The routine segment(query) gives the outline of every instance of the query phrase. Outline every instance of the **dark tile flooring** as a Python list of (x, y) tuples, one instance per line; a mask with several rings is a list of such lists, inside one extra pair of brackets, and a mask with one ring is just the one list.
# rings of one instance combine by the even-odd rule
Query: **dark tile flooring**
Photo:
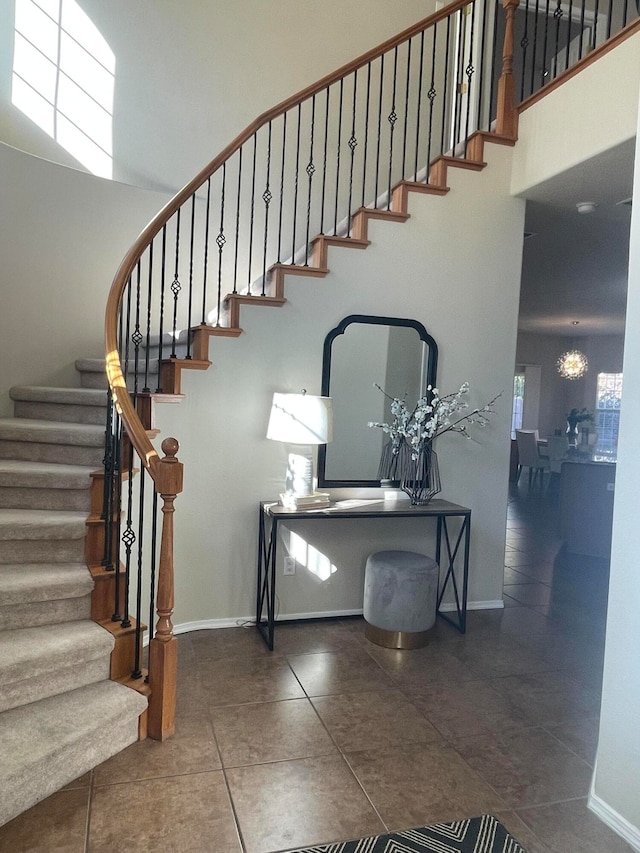
[(554, 496), (522, 487), (510, 499), (505, 565), (505, 610), (471, 612), (466, 637), (439, 620), (425, 649), (403, 652), (379, 648), (364, 640), (362, 620), (339, 620), (278, 626), (275, 653), (269, 653), (253, 628), (196, 632), (180, 637), (179, 705), (175, 738), (163, 744), (148, 741), (136, 744), (0, 829), (1, 853), (102, 853), (150, 851), (266, 853), (492, 812), (498, 816), (531, 853), (615, 853), (631, 850), (585, 808), (596, 747), (608, 573), (606, 561), (566, 556), (557, 535)]

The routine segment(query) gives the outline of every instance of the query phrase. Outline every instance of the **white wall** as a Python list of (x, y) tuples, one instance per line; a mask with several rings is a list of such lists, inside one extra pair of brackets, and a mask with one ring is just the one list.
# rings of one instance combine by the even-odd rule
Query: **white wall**
[[(116, 61), (114, 124), (114, 179), (150, 188), (177, 190), (260, 113), (434, 11), (435, 0), (370, 0), (346, 3), (335, 0), (246, 0), (221, 4), (196, 0), (108, 0), (77, 0), (113, 49)], [(39, 156), (72, 165), (75, 161), (11, 105), (11, 65), (13, 53), (13, 0), (0, 0), (0, 139)]]
[[(640, 478), (640, 457), (637, 446), (637, 427), (640, 417), (640, 339), (636, 331), (640, 326), (640, 212), (636, 204), (632, 213), (626, 335), (624, 354), (625, 390), (621, 419), (615, 494), (611, 567), (599, 744), (590, 807), (628, 840), (635, 850), (640, 850), (640, 798), (637, 793), (640, 775), (640, 667), (638, 663), (638, 649), (640, 645), (640, 579), (637, 556), (637, 485)], [(636, 148), (634, 201), (640, 200), (640, 151)]]
[(640, 87), (640, 32), (631, 37), (521, 114), (519, 125), (519, 143), (515, 151), (511, 188), (514, 194), (520, 194), (532, 187), (635, 136), (638, 113), (638, 95)]
[[(508, 196), (511, 149), (490, 145), (487, 168), (481, 174), (455, 170), (450, 173), (451, 192), (444, 198), (416, 195), (411, 197), (411, 218), (404, 224), (375, 222), (369, 227), (372, 244), (365, 252), (330, 249), (330, 275), (321, 282), (294, 279), (287, 282), (287, 304), (279, 311), (246, 308), (240, 321), (245, 333), (236, 340), (215, 340), (212, 349), (213, 369), (185, 376), (186, 401), (180, 406), (158, 407), (157, 422), (164, 435), (175, 435), (181, 443), (180, 458), (185, 464), (185, 490), (176, 503), (176, 624), (251, 617), (254, 607), (258, 500), (272, 499), (281, 487), (286, 448), (264, 439), (272, 391), (319, 390), (323, 339), (342, 317), (354, 313), (416, 318), (435, 338), (439, 347), (439, 389), (454, 390), (466, 379), (471, 383), (472, 403), (481, 404), (503, 389), (505, 393), (492, 426), (478, 435), (479, 445), (450, 434), (437, 444), (444, 497), (473, 508), (470, 596), (471, 602), (501, 602), (509, 450), (510, 406), (523, 226), (524, 202)], [(295, 529), (337, 567), (330, 579), (323, 582), (299, 566), (296, 576), (284, 578), (278, 566), (278, 590), (281, 614), (345, 611), (361, 608), (365, 556), (381, 547), (430, 548), (426, 525), (420, 522), (360, 522), (308, 523)]]
[(8, 387), (19, 384), (79, 384), (73, 365), (79, 357), (103, 357), (104, 310), (111, 281), (122, 256), (140, 230), (167, 200), (165, 195), (104, 180), (33, 157), (0, 143), (0, 185), (3, 189), (0, 210), (0, 241), (2, 304), (0, 315), (0, 362), (3, 368), (4, 383), (0, 390), (0, 415), (11, 414)]

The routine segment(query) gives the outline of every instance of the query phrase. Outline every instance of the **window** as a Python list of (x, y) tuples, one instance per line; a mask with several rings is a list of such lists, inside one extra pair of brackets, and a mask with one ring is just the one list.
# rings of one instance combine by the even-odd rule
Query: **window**
[(12, 88), (12, 103), (96, 176), (112, 178), (112, 121), (115, 69), (115, 57), (106, 41), (75, 0), (16, 0), (14, 54)]
[(599, 373), (597, 377), (596, 420), (596, 429), (598, 433), (598, 448), (604, 450), (611, 450), (617, 447), (623, 379), (623, 373)]
[(516, 373), (514, 377), (512, 415), (511, 438), (516, 439), (516, 430), (522, 428), (524, 404), (524, 397), (525, 377), (525, 373)]

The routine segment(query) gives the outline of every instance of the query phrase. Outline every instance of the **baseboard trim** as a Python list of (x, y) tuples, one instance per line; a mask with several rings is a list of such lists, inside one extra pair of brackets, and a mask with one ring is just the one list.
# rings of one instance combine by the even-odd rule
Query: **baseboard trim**
[[(231, 618), (212, 619), (187, 622), (175, 625), (173, 630), (175, 635), (196, 631), (223, 628), (251, 626), (255, 624), (255, 619), (251, 616), (240, 616)], [(280, 614), (276, 621), (308, 620), (326, 618), (336, 618), (362, 615), (363, 609), (353, 609)], [(467, 610), (501, 609), (505, 606), (500, 598), (499, 600), (473, 601), (467, 603)], [(441, 610), (445, 612), (456, 611), (455, 603), (441, 605)]]
[(600, 820), (632, 847), (634, 851), (640, 852), (640, 829), (630, 823), (594, 793), (592, 788), (589, 794), (587, 803), (589, 810), (593, 812)]

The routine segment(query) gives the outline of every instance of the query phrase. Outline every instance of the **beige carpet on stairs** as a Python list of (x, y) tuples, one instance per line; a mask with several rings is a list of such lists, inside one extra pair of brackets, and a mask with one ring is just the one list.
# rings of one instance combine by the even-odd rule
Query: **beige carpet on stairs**
[(139, 716), (146, 709), (146, 699), (132, 690), (109, 680), (110, 653), (114, 645), (113, 636), (90, 619), (93, 580), (84, 560), (86, 521), (90, 506), (90, 473), (102, 466), (106, 395), (99, 387), (104, 381), (94, 360), (86, 360), (91, 376), (88, 383), (99, 386), (66, 389), (25, 386), (11, 390), (17, 417), (0, 419), (0, 755), (3, 761), (3, 781), (0, 787), (0, 826), (138, 739)]

